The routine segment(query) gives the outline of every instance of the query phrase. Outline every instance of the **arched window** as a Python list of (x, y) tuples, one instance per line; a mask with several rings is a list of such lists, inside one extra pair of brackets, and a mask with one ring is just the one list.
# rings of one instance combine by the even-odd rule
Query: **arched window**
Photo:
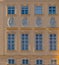
[(22, 25), (25, 26), (29, 25), (28, 24), (28, 22), (27, 18), (24, 18), (22, 21)]
[(14, 27), (15, 23), (13, 16), (12, 18), (11, 16), (8, 20), (8, 26), (10, 27)]
[(56, 27), (56, 22), (54, 17), (53, 16), (50, 20), (50, 27)]
[(39, 26), (40, 27), (42, 23), (42, 22), (41, 18), (37, 18), (36, 21), (36, 26)]

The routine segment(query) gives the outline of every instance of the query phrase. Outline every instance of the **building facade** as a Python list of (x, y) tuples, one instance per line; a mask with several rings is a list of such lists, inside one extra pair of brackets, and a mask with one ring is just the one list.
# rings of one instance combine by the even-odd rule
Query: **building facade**
[(59, 63), (59, 0), (16, 0), (18, 1), (14, 0), (1, 0), (0, 3), (0, 65), (58, 65)]

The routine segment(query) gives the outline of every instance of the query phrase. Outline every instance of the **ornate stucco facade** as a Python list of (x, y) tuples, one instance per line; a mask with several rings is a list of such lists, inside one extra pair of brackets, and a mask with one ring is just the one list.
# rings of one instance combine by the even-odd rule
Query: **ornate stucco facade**
[[(50, 60), (51, 62), (51, 59), (56, 59), (57, 61), (56, 65), (58, 65), (59, 63), (59, 0), (1, 0), (0, 3), (0, 65), (8, 65), (8, 59), (11, 58), (15, 59), (15, 64), (13, 65), (22, 65), (22, 59), (24, 59), (24, 58), (29, 60), (29, 64), (31, 65), (35, 65), (36, 63), (34, 62), (38, 59), (42, 59), (43, 60), (43, 64), (45, 65), (49, 65), (51, 64)], [(24, 34), (26, 34), (24, 33), (29, 34), (29, 45), (28, 50), (21, 50), (21, 37), (20, 37), (22, 33)], [(43, 49), (41, 50), (36, 50), (35, 47), (35, 34), (43, 34), (43, 43), (42, 41)], [(15, 34), (15, 49), (13, 50), (8, 50), (7, 47), (8, 43), (7, 42), (8, 37), (6, 36), (10, 33), (11, 35), (12, 33)], [(56, 45), (57, 49), (55, 50), (50, 50), (49, 47), (50, 49), (49, 40), (49, 34), (56, 34), (57, 36), (56, 41)], [(28, 6), (29, 8), (29, 14), (21, 14), (21, 6)], [(48, 7), (51, 6), (56, 6), (56, 14), (48, 14)], [(44, 13), (40, 14), (35, 14), (34, 11), (35, 6), (42, 6), (42, 12)], [(15, 14), (11, 14), (11, 15), (7, 13), (8, 11), (7, 7), (9, 6), (15, 6)], [(8, 26), (8, 20), (10, 17), (14, 17), (14, 21), (15, 25), (12, 27)], [(54, 17), (56, 21), (56, 26), (54, 27), (50, 27), (50, 21), (51, 17)], [(38, 25), (37, 27), (35, 22), (37, 17), (41, 18), (42, 19), (42, 23), (40, 27)], [(29, 21), (27, 26), (22, 26), (22, 19), (26, 17), (28, 20)]]

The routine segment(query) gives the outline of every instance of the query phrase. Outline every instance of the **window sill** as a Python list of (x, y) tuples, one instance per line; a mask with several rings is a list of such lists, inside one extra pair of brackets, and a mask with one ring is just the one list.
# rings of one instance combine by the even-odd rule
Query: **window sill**
[(48, 50), (51, 52), (56, 52), (54, 51), (58, 52), (59, 50)]
[(22, 65), (31, 65), (29, 64), (19, 64)]
[(29, 16), (31, 14), (21, 14), (21, 16)]
[(16, 14), (8, 14), (5, 16), (16, 16)]
[(45, 14), (33, 14), (37, 16), (43, 15)]
[(6, 64), (9, 65), (17, 65), (15, 64)]
[(41, 51), (45, 51), (43, 50), (35, 50), (35, 52)]
[(7, 50), (7, 52), (16, 52), (16, 50)]
[(47, 15), (53, 16), (54, 15), (58, 15), (56, 14), (49, 14)]
[(45, 65), (43, 64), (34, 64), (37, 65)]
[(20, 50), (20, 52), (30, 52), (30, 50)]

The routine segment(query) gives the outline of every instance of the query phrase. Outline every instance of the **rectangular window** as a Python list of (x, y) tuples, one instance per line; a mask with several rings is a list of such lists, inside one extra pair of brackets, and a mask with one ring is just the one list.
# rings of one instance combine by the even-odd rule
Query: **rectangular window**
[(50, 50), (56, 50), (56, 34), (50, 34)]
[(43, 61), (41, 60), (36, 60), (36, 64), (39, 65), (43, 64)]
[(51, 60), (51, 65), (56, 65), (57, 63), (57, 61), (55, 60)]
[(28, 14), (28, 6), (22, 6), (21, 9), (21, 14)]
[(21, 49), (24, 50), (28, 50), (28, 34), (22, 34), (21, 37)]
[(8, 64), (15, 64), (15, 60), (13, 59), (8, 59)]
[(8, 6), (8, 14), (15, 14), (15, 7), (13, 6)]
[(36, 50), (42, 50), (42, 34), (36, 34)]
[(15, 34), (8, 34), (8, 50), (14, 50), (15, 48)]
[(28, 64), (28, 59), (23, 59), (22, 62), (22, 64)]
[(42, 14), (42, 6), (35, 6), (35, 14)]
[(49, 14), (56, 14), (56, 6), (49, 6)]

